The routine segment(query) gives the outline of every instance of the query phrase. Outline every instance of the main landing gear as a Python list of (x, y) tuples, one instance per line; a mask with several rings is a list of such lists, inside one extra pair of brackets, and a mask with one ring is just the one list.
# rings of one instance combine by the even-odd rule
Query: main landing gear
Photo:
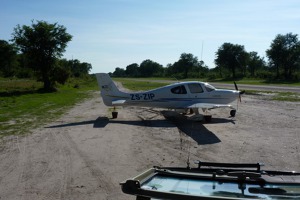
[(230, 116), (233, 117), (235, 117), (236, 113), (236, 110), (231, 110), (230, 112)]

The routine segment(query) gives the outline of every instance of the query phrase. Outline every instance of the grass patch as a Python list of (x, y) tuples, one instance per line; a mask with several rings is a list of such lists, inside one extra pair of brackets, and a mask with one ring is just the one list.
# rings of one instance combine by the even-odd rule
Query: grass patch
[(298, 93), (288, 92), (279, 92), (265, 91), (247, 90), (246, 89), (246, 94), (251, 95), (263, 95), (268, 96), (271, 100), (280, 101), (298, 102), (300, 102), (300, 95)]
[(26, 93), (32, 93), (41, 88), (42, 88), (43, 84), (42, 82), (38, 82), (34, 80), (26, 79), (15, 79), (1, 78), (0, 81), (0, 96), (7, 96), (11, 94), (14, 95)]
[[(71, 80), (65, 85), (59, 86), (57, 92), (49, 93), (44, 93), (40, 91), (42, 84), (33, 80), (5, 80), (1, 79), (0, 84), (1, 88), (0, 93), (2, 94), (0, 97), (0, 137), (13, 134), (26, 134), (31, 129), (42, 125), (60, 116), (68, 109), (75, 104), (91, 96), (93, 91), (98, 89), (95, 79), (80, 80), (76, 79)], [(74, 87), (76, 85), (79, 87)]]
[(231, 84), (235, 81), (238, 84), (258, 85), (271, 85), (284, 86), (288, 86), (295, 87), (300, 86), (300, 82), (292, 82), (284, 81), (271, 81), (260, 79), (243, 78), (243, 79), (236, 80), (226, 79), (221, 79), (209, 80), (209, 82), (213, 82), (226, 83)]
[(300, 96), (298, 94), (290, 92), (278, 92), (280, 93), (276, 93), (272, 98), (274, 100), (280, 101), (284, 101), (299, 102), (300, 100)]

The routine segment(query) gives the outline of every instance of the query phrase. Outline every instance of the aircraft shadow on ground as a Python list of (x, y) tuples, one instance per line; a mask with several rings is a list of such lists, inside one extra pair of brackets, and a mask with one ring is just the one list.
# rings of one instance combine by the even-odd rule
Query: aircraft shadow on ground
[(140, 126), (159, 127), (173, 127), (175, 126), (171, 123), (166, 123), (166, 120), (162, 119), (158, 120), (153, 119), (151, 120), (132, 120), (128, 121), (126, 120), (122, 120), (114, 119), (106, 117), (99, 117), (95, 120), (89, 120), (85, 121), (68, 123), (56, 125), (48, 126), (44, 128), (57, 128), (68, 127), (85, 125), (92, 124), (94, 128), (102, 128), (106, 127), (108, 123), (113, 124), (124, 124), (136, 126)]
[[(96, 120), (90, 120), (78, 122), (75, 122), (63, 124), (55, 125), (44, 127), (47, 128), (60, 128), (67, 127), (78, 126), (91, 124), (95, 124), (95, 123), (98, 119)], [(104, 127), (107, 125), (102, 126)], [(104, 120), (103, 122), (105, 122)]]
[[(123, 124), (137, 126), (156, 127), (160, 128), (169, 127), (177, 127), (180, 134), (184, 134), (188, 136), (195, 141), (199, 145), (218, 143), (222, 141), (212, 132), (205, 127), (202, 122), (195, 121), (189, 120), (187, 116), (182, 115), (174, 113), (169, 113), (173, 111), (162, 111), (161, 113), (165, 119), (136, 120), (128, 120), (130, 121), (124, 120), (114, 119), (106, 117), (99, 117), (95, 120), (91, 120), (62, 124), (45, 127), (46, 128), (58, 128), (74, 126), (88, 125), (91, 124), (95, 128), (102, 128), (106, 127), (109, 123), (112, 124)], [(217, 118), (213, 118), (210, 123), (234, 123), (233, 119)]]
[[(179, 114), (173, 113), (169, 113), (173, 111), (168, 111), (166, 112), (162, 112), (163, 116), (170, 121), (173, 122), (176, 127), (177, 127), (180, 134), (184, 134), (188, 136), (195, 141), (199, 145), (212, 144), (221, 142), (221, 140), (212, 132), (206, 128), (203, 124), (203, 122), (197, 121), (189, 120), (187, 116), (184, 116)], [(228, 122), (228, 120), (218, 119), (210, 123), (224, 123)]]

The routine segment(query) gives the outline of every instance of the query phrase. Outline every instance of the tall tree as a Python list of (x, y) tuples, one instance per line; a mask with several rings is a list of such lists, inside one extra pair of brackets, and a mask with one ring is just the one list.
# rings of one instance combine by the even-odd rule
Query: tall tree
[(132, 77), (138, 77), (140, 73), (139, 70), (139, 65), (136, 63), (132, 63), (134, 64), (131, 64), (127, 66), (125, 71), (127, 75), (127, 76)]
[(161, 76), (162, 76), (163, 70), (164, 70), (162, 65), (149, 59), (146, 60), (144, 60), (140, 65), (140, 72), (142, 77)]
[(270, 63), (274, 65), (276, 68), (276, 72), (278, 78), (280, 75), (280, 69), (282, 69), (283, 70), (285, 79), (290, 79), (292, 76), (293, 71), (295, 71), (300, 64), (300, 43), (296, 34), (289, 33), (285, 35), (278, 34), (272, 42), (270, 47), (271, 48), (266, 51), (267, 56), (269, 59)]
[(216, 57), (215, 62), (218, 67), (223, 67), (231, 71), (232, 75), (232, 78), (236, 78), (236, 71), (240, 68), (242, 72), (246, 71), (244, 69), (246, 65), (247, 59), (247, 53), (244, 48), (244, 46), (235, 44), (228, 43), (224, 43), (218, 50), (216, 53)]
[(14, 30), (12, 42), (13, 40), (17, 46), (27, 57), (31, 61), (31, 65), (36, 71), (38, 80), (43, 80), (45, 90), (54, 90), (55, 81), (57, 81), (55, 76), (58, 70), (55, 69), (55, 65), (56, 59), (60, 58), (63, 54), (68, 42), (72, 40), (72, 36), (66, 32), (66, 28), (61, 25), (56, 24), (58, 23), (51, 24), (45, 21), (32, 21), (31, 26), (23, 25), (24, 26), (17, 25)]
[(188, 53), (182, 53), (179, 59), (175, 64), (174, 62), (174, 66), (177, 70), (178, 71), (184, 74), (184, 77), (182, 78), (186, 78), (188, 77), (188, 73), (194, 69), (192, 68), (196, 68), (200, 65), (198, 61), (198, 58), (193, 55), (194, 54)]

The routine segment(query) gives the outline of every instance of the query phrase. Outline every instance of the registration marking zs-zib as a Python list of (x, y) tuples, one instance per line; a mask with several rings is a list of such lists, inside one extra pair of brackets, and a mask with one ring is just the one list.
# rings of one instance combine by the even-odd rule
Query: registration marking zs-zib
[(139, 100), (137, 101), (142, 100), (151, 100), (155, 97), (154, 93), (141, 93), (139, 94), (130, 94), (131, 98), (131, 100), (135, 101)]

